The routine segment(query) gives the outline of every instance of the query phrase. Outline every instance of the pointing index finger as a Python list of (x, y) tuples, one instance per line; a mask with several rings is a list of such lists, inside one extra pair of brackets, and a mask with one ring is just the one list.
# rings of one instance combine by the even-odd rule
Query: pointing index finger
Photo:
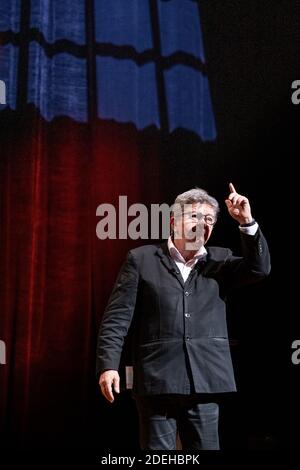
[(232, 192), (236, 193), (236, 191), (234, 185), (231, 183), (229, 183), (229, 188), (231, 193), (234, 193)]

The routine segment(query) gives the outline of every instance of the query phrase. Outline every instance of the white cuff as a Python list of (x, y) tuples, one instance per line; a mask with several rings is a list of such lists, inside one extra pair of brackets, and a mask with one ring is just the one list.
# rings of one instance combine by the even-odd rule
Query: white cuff
[(248, 227), (243, 227), (239, 226), (240, 231), (245, 234), (253, 236), (255, 235), (258, 229), (258, 223), (256, 223)]

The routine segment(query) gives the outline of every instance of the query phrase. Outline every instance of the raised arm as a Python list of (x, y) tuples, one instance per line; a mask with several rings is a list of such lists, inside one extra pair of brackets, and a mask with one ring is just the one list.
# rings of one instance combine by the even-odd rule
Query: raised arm
[(228, 285), (234, 287), (258, 281), (268, 275), (271, 270), (269, 249), (266, 241), (258, 225), (254, 220), (252, 215), (250, 203), (248, 198), (238, 193), (231, 182), (229, 188), (230, 193), (225, 202), (230, 216), (239, 223), (241, 233), (242, 253), (242, 257), (229, 256), (225, 264), (225, 268), (227, 272)]

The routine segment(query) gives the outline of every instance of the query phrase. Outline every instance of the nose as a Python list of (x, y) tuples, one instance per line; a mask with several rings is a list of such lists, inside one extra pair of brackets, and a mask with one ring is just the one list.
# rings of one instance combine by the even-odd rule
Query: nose
[(200, 225), (206, 225), (206, 224), (205, 220), (203, 216), (200, 216), (199, 218), (198, 216), (196, 220), (194, 220), (195, 224), (195, 228), (196, 227)]

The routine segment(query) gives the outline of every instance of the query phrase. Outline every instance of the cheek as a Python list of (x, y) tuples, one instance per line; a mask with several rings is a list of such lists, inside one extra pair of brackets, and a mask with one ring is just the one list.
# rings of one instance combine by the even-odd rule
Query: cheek
[(173, 224), (171, 224), (172, 229), (176, 232), (183, 233), (184, 228), (184, 224), (182, 220), (175, 220), (174, 219)]
[(207, 225), (205, 232), (205, 237), (207, 240), (210, 236), (212, 232), (212, 228), (208, 226)]

